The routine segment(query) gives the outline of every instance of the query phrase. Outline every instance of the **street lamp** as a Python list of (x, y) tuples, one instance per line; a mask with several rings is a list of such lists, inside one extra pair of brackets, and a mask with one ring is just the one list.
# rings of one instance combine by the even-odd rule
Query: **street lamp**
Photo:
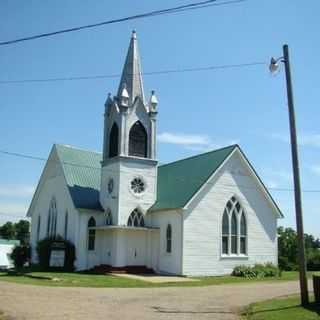
[(296, 216), (297, 234), (298, 238), (299, 272), (300, 285), (301, 303), (302, 305), (306, 305), (309, 303), (308, 288), (306, 267), (305, 250), (304, 240), (303, 219), (300, 179), (297, 140), (294, 106), (291, 76), (289, 54), (289, 50), (288, 45), (283, 45), (283, 56), (277, 59), (271, 58), (269, 69), (271, 73), (277, 72), (280, 66), (278, 62), (283, 62), (285, 66), (285, 70), (287, 89), (288, 108), (289, 114), (291, 148), (292, 160), (294, 183), (295, 206)]

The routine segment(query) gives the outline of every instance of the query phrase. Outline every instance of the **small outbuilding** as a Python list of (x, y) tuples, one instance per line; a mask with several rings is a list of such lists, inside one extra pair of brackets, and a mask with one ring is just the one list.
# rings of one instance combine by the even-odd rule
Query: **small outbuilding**
[(20, 241), (18, 240), (12, 240), (0, 239), (0, 269), (7, 269), (13, 267), (13, 263), (11, 259), (10, 260), (10, 255), (14, 248), (16, 246), (20, 244)]

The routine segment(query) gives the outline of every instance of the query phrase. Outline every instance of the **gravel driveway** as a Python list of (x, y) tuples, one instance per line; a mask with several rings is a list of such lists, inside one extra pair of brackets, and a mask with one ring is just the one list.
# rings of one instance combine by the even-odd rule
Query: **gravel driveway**
[(298, 281), (289, 281), (291, 282), (236, 284), (200, 287), (160, 288), (133, 288), (129, 289), (117, 288), (64, 288), (22, 285), (4, 282), (0, 282), (0, 309), (10, 316), (10, 319), (22, 320), (84, 320), (107, 319), (117, 319), (121, 320), (132, 319), (148, 320), (159, 319), (238, 319), (236, 312), (239, 308), (256, 301), (298, 292)]

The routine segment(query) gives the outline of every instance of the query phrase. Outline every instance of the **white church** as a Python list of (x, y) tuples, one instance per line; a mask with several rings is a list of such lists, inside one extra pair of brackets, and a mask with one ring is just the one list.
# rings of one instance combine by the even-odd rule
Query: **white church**
[(234, 145), (162, 165), (158, 165), (156, 149), (157, 99), (153, 91), (149, 100), (145, 99), (136, 33), (133, 31), (117, 94), (113, 97), (109, 95), (105, 104), (103, 153), (99, 153), (65, 145), (53, 145), (27, 213), (32, 222), (31, 236), (32, 260), (37, 263), (36, 245), (39, 240), (59, 235), (73, 242), (76, 248), (75, 270), (87, 270), (98, 266), (117, 269), (150, 269), (158, 273), (181, 275), (219, 275), (231, 273), (235, 266), (269, 262), (277, 264), (277, 219), (282, 217), (280, 210), (261, 180), (238, 145)]

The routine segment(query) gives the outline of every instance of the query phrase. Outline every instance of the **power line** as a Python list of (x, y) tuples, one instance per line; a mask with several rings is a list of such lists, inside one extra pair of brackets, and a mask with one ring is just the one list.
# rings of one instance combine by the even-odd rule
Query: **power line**
[[(0, 154), (3, 154), (16, 157), (34, 160), (43, 161), (43, 162), (50, 161), (60, 163), (64, 165), (67, 165), (82, 168), (92, 169), (101, 171), (101, 167), (96, 167), (84, 165), (82, 165), (70, 162), (59, 161), (53, 160), (49, 160), (45, 158), (36, 156), (19, 153), (13, 152), (9, 152), (4, 150), (0, 150)], [(195, 181), (200, 182), (200, 180), (203, 185), (214, 185), (214, 183), (208, 182), (203, 182), (203, 181), (199, 179), (195, 179), (185, 178), (187, 179), (179, 178), (175, 178), (175, 180), (177, 180), (188, 183), (191, 181)], [(294, 190), (295, 189), (291, 188), (269, 187), (266, 188), (269, 190), (283, 192), (293, 192)], [(237, 186), (250, 189), (255, 189), (255, 188), (251, 186), (240, 185), (221, 183), (218, 185), (221, 185), (227, 187), (232, 187)], [(305, 189), (301, 192), (308, 193), (320, 193), (320, 189)], [(113, 170), (110, 169), (107, 171), (112, 172), (120, 172)], [(235, 174), (234, 175), (243, 176), (245, 175)], [(149, 174), (149, 176), (153, 176), (151, 175)], [(121, 171), (124, 172), (126, 171)]]
[[(178, 73), (183, 73), (204, 71), (208, 71), (226, 69), (231, 69), (249, 67), (261, 65), (267, 65), (267, 63), (259, 61), (261, 62), (252, 62), (236, 64), (214, 65), (201, 67), (187, 68), (166, 69), (166, 70), (153, 71), (142, 73), (142, 75), (150, 76), (151, 75), (156, 75)], [(0, 84), (11, 84), (28, 83), (51, 82), (65, 81), (86, 80), (93, 80), (111, 78), (117, 78), (121, 76), (121, 74), (106, 74), (102, 75), (85, 76), (65, 77), (52, 78), (34, 79), (9, 80), (0, 80)], [(131, 76), (135, 74), (129, 74)]]
[(217, 2), (217, 0), (208, 0), (179, 6), (147, 12), (121, 18), (109, 20), (97, 23), (64, 29), (52, 32), (39, 34), (31, 36), (0, 42), (0, 46), (9, 45), (14, 44), (20, 42), (33, 40), (41, 38), (49, 37), (65, 33), (73, 32), (96, 27), (128, 21), (168, 14), (172, 14), (192, 10), (194, 10), (216, 6), (228, 5), (243, 2), (248, 0), (232, 0), (220, 2)]

